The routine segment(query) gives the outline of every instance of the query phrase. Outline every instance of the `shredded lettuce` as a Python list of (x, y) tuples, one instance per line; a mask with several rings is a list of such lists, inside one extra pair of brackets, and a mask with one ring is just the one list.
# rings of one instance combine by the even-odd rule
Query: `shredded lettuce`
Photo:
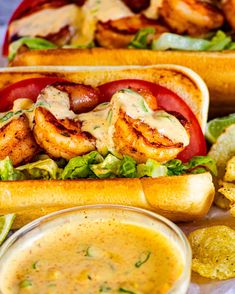
[(91, 178), (98, 178), (102, 179), (109, 178), (131, 178), (154, 177), (169, 176), (193, 173), (202, 173), (209, 170), (214, 175), (218, 174), (217, 173), (215, 161), (208, 156), (197, 156), (192, 158), (188, 163), (184, 163), (178, 159), (171, 160), (165, 163), (160, 163), (152, 159), (148, 159), (145, 163), (138, 164), (133, 158), (126, 156), (119, 158), (110, 153), (105, 158), (98, 151), (93, 151), (88, 154), (81, 156), (74, 157), (67, 162), (63, 160), (57, 162), (49, 158), (47, 155), (37, 156), (34, 162), (14, 168), (11, 161), (8, 156), (4, 160), (0, 160), (0, 180), (7, 180), (40, 179), (46, 180), (51, 179), (68, 179)]
[(149, 36), (154, 34), (155, 33), (155, 29), (153, 28), (145, 28), (140, 30), (139, 30), (132, 40), (128, 46), (128, 48), (146, 49), (148, 48), (148, 42)]
[(171, 33), (165, 33), (161, 34), (159, 38), (153, 40), (151, 47), (154, 50), (167, 50), (171, 49), (175, 50), (198, 51), (214, 51), (231, 50), (235, 49), (235, 45), (232, 41), (232, 38), (222, 31), (219, 30), (210, 40), (205, 39), (201, 38), (194, 38)]
[(187, 169), (185, 165), (183, 164), (181, 160), (177, 159), (173, 159), (175, 160), (171, 160), (166, 163), (167, 171), (167, 175), (170, 176), (174, 175), (178, 175), (186, 173)]
[(228, 48), (232, 42), (232, 38), (231, 37), (226, 35), (223, 31), (218, 31), (215, 36), (211, 39), (209, 48), (207, 49), (210, 51), (220, 51)]
[(24, 175), (19, 171), (16, 170), (13, 166), (12, 162), (9, 157), (4, 158), (6, 159), (0, 160), (0, 179), (3, 180), (22, 180), (24, 179)]
[(187, 163), (183, 163), (181, 160), (177, 159), (172, 160), (168, 161), (165, 165), (167, 168), (167, 175), (171, 176), (173, 175), (177, 175), (189, 173), (200, 173), (204, 172), (209, 171), (215, 176), (217, 175), (217, 171), (216, 164), (214, 160), (208, 156), (195, 156)]
[(103, 157), (96, 151), (93, 151), (88, 154), (83, 156), (78, 156), (73, 158), (69, 160), (68, 164), (65, 167), (62, 173), (62, 179), (71, 179), (82, 178), (86, 178), (93, 174), (90, 168), (91, 163), (92, 164), (97, 164), (103, 161)]
[(58, 166), (55, 161), (49, 158), (47, 158), (41, 160), (17, 167), (16, 170), (19, 171), (23, 172), (26, 178), (31, 179), (56, 179), (60, 178), (61, 170)]
[(146, 162), (146, 164), (139, 164), (137, 167), (137, 177), (139, 178), (147, 176), (148, 177), (152, 177), (154, 178), (167, 175), (167, 167), (160, 163), (154, 160), (150, 159), (149, 158)]
[(136, 178), (137, 176), (137, 165), (136, 161), (132, 158), (128, 156), (124, 156), (122, 160), (121, 159), (120, 170), (119, 176), (121, 177), (130, 178)]
[(154, 50), (163, 50), (161, 51), (172, 49), (176, 50), (195, 51), (202, 51), (207, 50), (211, 43), (207, 40), (185, 36), (182, 36), (177, 34), (169, 33), (162, 33), (158, 39), (153, 40), (151, 48)]
[(228, 47), (227, 49), (230, 50), (235, 50), (235, 42), (232, 42)]
[(56, 48), (58, 47), (54, 44), (42, 38), (23, 37), (23, 38), (18, 39), (18, 40), (11, 43), (9, 47), (9, 53), (8, 57), (9, 61), (12, 61), (15, 57), (17, 53), (21, 46), (25, 45), (26, 46), (30, 49), (34, 49), (38, 50), (43, 49), (51, 49)]
[(98, 178), (112, 178), (118, 176), (119, 174), (121, 162), (122, 161), (115, 156), (111, 154), (108, 154), (104, 160), (100, 163), (98, 164), (94, 164), (90, 166), (91, 169)]
[(217, 170), (216, 163), (211, 157), (207, 156), (194, 156), (189, 162), (185, 164), (187, 168), (188, 173), (201, 173), (203, 168), (203, 172), (208, 171), (209, 171), (215, 176), (217, 176)]

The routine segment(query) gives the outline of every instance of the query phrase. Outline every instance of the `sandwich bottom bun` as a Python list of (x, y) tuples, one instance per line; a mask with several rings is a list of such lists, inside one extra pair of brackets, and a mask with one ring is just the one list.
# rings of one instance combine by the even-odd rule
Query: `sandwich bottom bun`
[(182, 221), (191, 221), (199, 218), (205, 215), (208, 211), (213, 201), (214, 195), (214, 188), (210, 173), (197, 174), (155, 178), (131, 179), (88, 180), (46, 181), (5, 181), (0, 183), (0, 214), (16, 213), (17, 217), (14, 224), (14, 228), (18, 228), (28, 223), (37, 218), (52, 212), (63, 209), (76, 206), (95, 204), (115, 204), (139, 207), (157, 212), (175, 222)]

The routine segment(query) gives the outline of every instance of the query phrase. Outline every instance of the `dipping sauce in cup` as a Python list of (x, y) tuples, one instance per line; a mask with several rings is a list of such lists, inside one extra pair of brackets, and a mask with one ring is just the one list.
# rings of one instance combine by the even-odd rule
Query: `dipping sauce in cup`
[(148, 294), (167, 293), (186, 293), (189, 284), (191, 263), (191, 252), (187, 241), (183, 234), (175, 225), (166, 219), (153, 213), (140, 209), (128, 207), (111, 205), (96, 205), (70, 209), (58, 212), (42, 218), (24, 227), (11, 237), (0, 250), (0, 294), (31, 293), (88, 293), (124, 293), (135, 294), (144, 293)]

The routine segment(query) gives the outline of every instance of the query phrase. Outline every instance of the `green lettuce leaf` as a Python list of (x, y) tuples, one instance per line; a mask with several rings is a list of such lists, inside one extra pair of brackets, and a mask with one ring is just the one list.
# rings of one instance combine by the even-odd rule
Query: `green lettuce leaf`
[(122, 160), (121, 159), (120, 170), (119, 176), (121, 177), (130, 178), (136, 178), (137, 176), (137, 165), (136, 161), (132, 158), (128, 156), (124, 156)]
[(169, 176), (190, 173), (200, 173), (204, 172), (209, 171), (214, 175), (216, 176), (217, 175), (217, 171), (216, 164), (214, 160), (208, 156), (195, 156), (187, 163), (182, 163), (182, 161), (177, 159), (168, 161), (165, 165), (168, 169), (167, 173)]
[(187, 170), (187, 167), (183, 164), (181, 160), (177, 159), (172, 160), (168, 161), (165, 165), (167, 168), (168, 169), (167, 174), (168, 176), (177, 175), (185, 174)]
[(11, 160), (7, 156), (4, 160), (0, 160), (0, 180), (7, 180), (40, 179), (48, 180), (51, 179), (67, 179), (90, 178), (98, 178), (102, 179), (109, 178), (133, 178), (152, 177), (169, 176), (193, 173), (201, 173), (209, 170), (213, 175), (217, 175), (216, 165), (213, 159), (208, 156), (197, 156), (192, 158), (187, 164), (177, 159), (171, 160), (163, 164), (149, 158), (145, 163), (138, 164), (133, 158), (126, 156), (119, 158), (112, 154), (108, 154), (104, 159), (98, 151), (93, 151), (88, 154), (81, 156), (73, 157), (66, 165), (66, 161), (54, 161), (44, 154), (35, 157), (36, 161), (14, 168)]
[(235, 50), (235, 42), (232, 42), (228, 47), (227, 49), (230, 50)]
[(119, 176), (120, 172), (121, 160), (119, 159), (115, 156), (111, 154), (108, 154), (105, 159), (101, 163), (97, 164), (92, 164), (90, 167), (90, 168), (95, 175), (99, 178), (103, 179), (104, 178), (111, 178)]
[(65, 167), (61, 175), (62, 179), (68, 179), (85, 178), (89, 177), (89, 176), (91, 172), (90, 165), (92, 164), (96, 164), (101, 162), (104, 160), (102, 156), (96, 151), (93, 151), (88, 154), (83, 156), (81, 156), (75, 157), (69, 160), (68, 164)]
[(26, 46), (30, 49), (38, 49), (36, 50), (45, 49), (51, 49), (56, 48), (58, 47), (54, 44), (46, 40), (41, 38), (36, 38), (25, 37), (18, 39), (18, 40), (11, 43), (9, 47), (9, 53), (8, 57), (9, 61), (12, 61), (15, 57), (17, 53), (21, 46), (25, 45)]
[(44, 159), (40, 160), (34, 162), (17, 167), (16, 170), (20, 171), (24, 173), (26, 178), (29, 179), (56, 179), (60, 178), (61, 170), (58, 166), (55, 161), (49, 158)]
[(202, 168), (205, 171), (210, 171), (215, 177), (217, 174), (217, 169), (215, 160), (208, 156), (195, 156), (186, 164), (185, 165), (187, 168), (188, 172), (193, 173), (199, 173), (203, 172)]
[(219, 30), (213, 38), (211, 39), (209, 48), (207, 49), (210, 51), (220, 51), (225, 49), (232, 43), (232, 39), (231, 37), (226, 35), (224, 32)]
[(148, 41), (149, 35), (153, 35), (155, 33), (155, 29), (153, 28), (146, 28), (139, 30), (132, 40), (128, 46), (128, 48), (143, 49), (147, 49), (148, 47)]
[(9, 157), (4, 158), (6, 159), (0, 160), (0, 179), (3, 180), (22, 180), (25, 178), (23, 174), (21, 172), (16, 170), (13, 166), (12, 162)]
[(160, 163), (154, 160), (150, 159), (149, 158), (146, 162), (146, 164), (138, 164), (137, 167), (137, 177), (139, 178), (147, 176), (148, 177), (152, 177), (154, 178), (167, 175), (167, 167)]
[(189, 36), (182, 36), (177, 34), (169, 33), (162, 33), (158, 39), (153, 40), (151, 48), (153, 49), (151, 50), (167, 50), (172, 49), (176, 50), (195, 51), (202, 51), (207, 50), (210, 45), (210, 41), (204, 39), (188, 37)]
[(232, 38), (222, 31), (219, 30), (210, 40), (205, 39), (201, 38), (196, 38), (170, 33), (165, 33), (161, 34), (159, 38), (153, 40), (151, 47), (154, 50), (167, 50), (171, 49), (175, 50), (198, 51), (214, 51), (231, 50), (235, 49), (234, 43), (232, 42)]

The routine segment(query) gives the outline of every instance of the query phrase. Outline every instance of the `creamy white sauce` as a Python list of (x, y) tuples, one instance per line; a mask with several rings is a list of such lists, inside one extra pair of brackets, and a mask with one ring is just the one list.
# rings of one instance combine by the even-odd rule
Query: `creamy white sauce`
[(113, 20), (122, 18), (125, 17), (132, 16), (135, 14), (120, 0), (87, 0), (84, 5), (83, 4), (82, 10), (84, 14), (88, 14), (95, 18), (95, 19), (99, 21), (106, 22), (109, 20)]
[(101, 153), (105, 145), (110, 152), (115, 153), (115, 145), (113, 141), (113, 137), (115, 130), (115, 124), (118, 118), (120, 109), (122, 110), (129, 116), (134, 119), (137, 119), (155, 129), (161, 134), (169, 138), (175, 143), (183, 143), (183, 147), (189, 145), (189, 137), (186, 130), (176, 117), (162, 110), (156, 111), (151, 110), (142, 96), (137, 93), (127, 89), (125, 89), (115, 93), (112, 98), (109, 104), (106, 105), (104, 109), (97, 108), (93, 111), (84, 114), (78, 115), (78, 119), (82, 122), (82, 130), (91, 133), (97, 140), (97, 148)]
[(52, 34), (59, 32), (62, 28), (66, 26), (70, 26), (74, 27), (78, 26), (79, 18), (81, 9), (75, 4), (71, 4), (56, 8), (44, 9), (22, 18), (14, 21), (10, 24), (9, 29), (9, 33), (11, 37), (16, 34), (20, 36), (28, 36), (32, 37), (39, 36), (43, 37)]
[(13, 102), (13, 107), (11, 111), (0, 113), (0, 128), (4, 127), (6, 124), (10, 123), (13, 119), (17, 119), (23, 114), (28, 118), (29, 124), (31, 128), (33, 127), (34, 113), (34, 104), (32, 101), (32, 100), (25, 98), (19, 98)]
[(34, 118), (35, 110), (34, 105), (35, 105), (32, 100), (26, 98), (22, 98), (14, 101), (13, 107), (13, 111), (16, 112), (19, 110), (31, 110), (33, 111), (28, 111), (24, 112), (25, 116), (28, 118), (30, 128), (32, 129), (34, 124)]
[(134, 15), (132, 11), (120, 0), (87, 0), (82, 7), (72, 4), (57, 8), (44, 9), (12, 22), (9, 27), (9, 31), (10, 37), (16, 34), (20, 36), (24, 36), (35, 37), (35, 36), (46, 37), (47, 35), (56, 33), (66, 26), (68, 26), (75, 31), (70, 44), (74, 46), (86, 46), (93, 41), (97, 22), (100, 21), (104, 22)]
[(110, 147), (114, 145), (114, 144), (112, 140), (112, 136), (109, 136), (108, 131), (110, 126), (109, 125), (109, 121), (108, 119), (111, 112), (110, 113), (111, 110), (110, 103), (107, 103), (99, 105), (92, 111), (87, 113), (80, 114), (79, 113), (78, 118), (82, 123), (82, 131), (84, 132), (88, 132), (93, 135), (96, 139), (96, 146), (100, 153), (105, 154), (112, 148)]
[(41, 93), (38, 97), (37, 102), (37, 104), (40, 103), (54, 115), (56, 119), (64, 119), (66, 118), (71, 119), (75, 119), (76, 115), (71, 109), (70, 111), (70, 102), (69, 95), (65, 92), (59, 90), (52, 86), (47, 86)]

